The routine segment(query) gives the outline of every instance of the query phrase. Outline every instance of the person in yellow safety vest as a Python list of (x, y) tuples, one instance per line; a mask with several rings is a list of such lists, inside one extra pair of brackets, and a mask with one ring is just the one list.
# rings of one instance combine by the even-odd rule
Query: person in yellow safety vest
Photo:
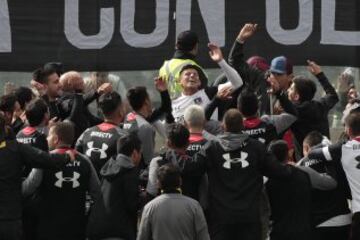
[(201, 81), (203, 87), (207, 86), (208, 78), (205, 72), (195, 61), (196, 56), (198, 51), (198, 45), (199, 41), (196, 33), (191, 31), (184, 31), (178, 35), (176, 44), (175, 48), (176, 50), (172, 59), (165, 61), (159, 71), (159, 76), (167, 82), (170, 95), (171, 99), (175, 99), (181, 95), (182, 88), (179, 82), (179, 75), (180, 71), (184, 66), (189, 65), (194, 65), (198, 67), (201, 71), (199, 71), (199, 77)]

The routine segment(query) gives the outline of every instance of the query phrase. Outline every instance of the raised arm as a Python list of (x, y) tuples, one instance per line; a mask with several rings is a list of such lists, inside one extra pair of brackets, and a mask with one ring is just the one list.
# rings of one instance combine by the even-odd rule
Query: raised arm
[[(218, 64), (231, 84), (234, 89), (236, 89), (242, 86), (243, 85), (243, 81), (238, 72), (226, 62), (223, 58), (222, 52), (218, 46), (212, 43), (208, 43), (209, 50), (210, 48), (209, 54), (212, 60)], [(219, 89), (221, 89), (221, 86), (226, 85), (228, 84), (223, 84), (219, 86)]]
[(322, 71), (321, 67), (314, 62), (309, 60), (308, 61), (308, 70), (316, 77), (323, 88), (326, 94), (325, 96), (324, 96), (319, 100), (322, 104), (324, 106), (329, 110), (335, 106), (335, 105), (339, 100), (338, 94), (337, 94), (335, 89), (330, 83), (328, 79)]

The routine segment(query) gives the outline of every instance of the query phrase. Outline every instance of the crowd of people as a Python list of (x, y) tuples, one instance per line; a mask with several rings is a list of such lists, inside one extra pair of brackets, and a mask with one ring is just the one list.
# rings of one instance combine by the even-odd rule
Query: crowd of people
[[(87, 80), (77, 71), (65, 72), (61, 63), (51, 62), (35, 70), (29, 85), (6, 89), (6, 93), (0, 97), (0, 240), (170, 240), (236, 240), (360, 240), (360, 98), (348, 71), (340, 75), (340, 91), (336, 91), (318, 64), (311, 60), (307, 62), (309, 71), (324, 90), (324, 95), (315, 99), (317, 84), (312, 79), (294, 74), (290, 59), (284, 56), (275, 57), (269, 65), (264, 57), (254, 56), (245, 61), (244, 48), (256, 31), (257, 25), (248, 23), (240, 31), (226, 60), (217, 44), (208, 43), (210, 57), (223, 71), (217, 79), (209, 80), (206, 72), (196, 60), (199, 43), (197, 33), (190, 31), (182, 32), (177, 39), (173, 58), (164, 62), (154, 83), (162, 102), (156, 109), (146, 87), (133, 85), (128, 89), (115, 77), (109, 77), (108, 73), (93, 72)], [(339, 101), (345, 130), (340, 139), (330, 139), (329, 112)], [(157, 135), (166, 139), (164, 146), (156, 147)]]

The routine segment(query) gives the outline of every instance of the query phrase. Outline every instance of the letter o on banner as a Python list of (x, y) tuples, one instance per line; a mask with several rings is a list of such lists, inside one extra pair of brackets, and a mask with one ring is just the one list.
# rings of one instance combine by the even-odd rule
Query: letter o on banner
[(312, 32), (313, 28), (313, 0), (299, 0), (299, 21), (298, 25), (296, 29), (288, 30), (283, 29), (280, 24), (280, 0), (266, 0), (266, 27), (267, 31), (273, 40), (281, 44), (288, 45), (297, 45), (302, 43), (309, 37)]

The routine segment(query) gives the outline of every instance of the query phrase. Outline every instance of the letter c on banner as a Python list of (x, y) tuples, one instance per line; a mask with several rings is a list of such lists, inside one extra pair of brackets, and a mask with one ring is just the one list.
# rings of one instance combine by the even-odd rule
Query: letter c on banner
[(313, 29), (313, 0), (299, 0), (299, 23), (296, 29), (288, 30), (283, 29), (280, 24), (280, 0), (266, 0), (266, 27), (269, 34), (273, 39), (275, 41), (281, 44), (288, 45), (295, 45), (300, 44), (306, 40), (310, 35)]
[(156, 0), (156, 21), (155, 28), (153, 32), (148, 34), (141, 34), (136, 32), (134, 24), (135, 20), (135, 0), (121, 0), (121, 14), (120, 31), (123, 38), (125, 42), (129, 45), (133, 47), (140, 48), (148, 48), (155, 47), (159, 45), (166, 40), (168, 35), (169, 21), (169, 0)]
[(0, 52), (12, 52), (11, 32), (10, 23), (9, 12), (8, 5), (8, 1), (6, 0), (0, 0)]
[(65, 0), (65, 8), (64, 31), (67, 38), (70, 43), (76, 47), (80, 49), (100, 49), (104, 47), (111, 41), (114, 31), (114, 8), (102, 8), (100, 14), (100, 29), (98, 34), (89, 36), (84, 35), (81, 31), (79, 25), (79, 0)]

